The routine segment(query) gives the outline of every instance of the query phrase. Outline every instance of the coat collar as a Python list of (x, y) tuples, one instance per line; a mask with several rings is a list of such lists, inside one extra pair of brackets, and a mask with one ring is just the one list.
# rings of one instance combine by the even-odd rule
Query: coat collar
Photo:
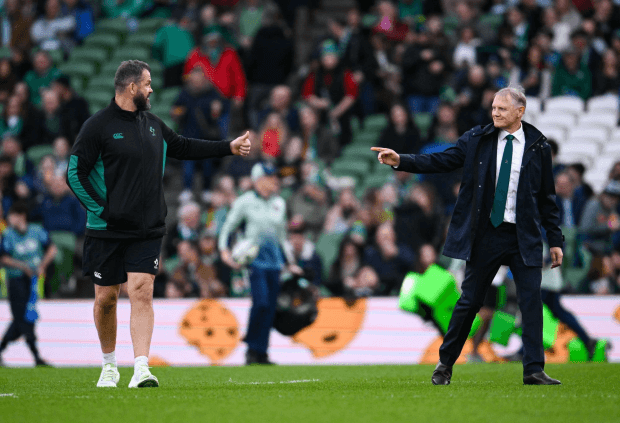
[(140, 112), (137, 111), (133, 112), (125, 110), (119, 107), (115, 100), (115, 97), (112, 97), (109, 107), (113, 112), (115, 114), (122, 119), (130, 121), (135, 121), (138, 117)]
[[(522, 121), (523, 130), (525, 135), (525, 148), (526, 150), (533, 144), (542, 136), (544, 142), (546, 139), (543, 134), (536, 128), (532, 125), (525, 121)], [(495, 127), (492, 123), (485, 126), (481, 126), (474, 128), (472, 136), (482, 136), (489, 135), (494, 133), (497, 135), (499, 129)]]

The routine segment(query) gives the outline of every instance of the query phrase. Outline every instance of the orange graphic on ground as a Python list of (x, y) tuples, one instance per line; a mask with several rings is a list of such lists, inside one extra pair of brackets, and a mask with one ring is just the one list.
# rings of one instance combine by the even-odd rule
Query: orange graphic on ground
[(293, 341), (303, 344), (310, 349), (314, 358), (323, 358), (335, 353), (343, 349), (354, 339), (362, 324), (366, 310), (366, 299), (359, 299), (352, 303), (348, 303), (341, 298), (323, 298), (318, 301), (318, 316), (313, 324), (305, 328), (293, 336)]
[(171, 365), (167, 361), (160, 357), (155, 355), (156, 356), (149, 356), (148, 363), (150, 367), (166, 367)]
[(182, 321), (179, 330), (180, 335), (187, 340), (189, 344), (199, 349), (201, 354), (205, 355), (211, 359), (214, 364), (216, 364), (227, 357), (236, 347), (240, 340), (240, 336), (238, 328), (238, 323), (233, 313), (222, 304), (216, 300), (210, 299), (205, 299), (196, 303), (185, 315)]
[(619, 307), (615, 310), (614, 314), (614, 318), (620, 323), (620, 306), (617, 306)]

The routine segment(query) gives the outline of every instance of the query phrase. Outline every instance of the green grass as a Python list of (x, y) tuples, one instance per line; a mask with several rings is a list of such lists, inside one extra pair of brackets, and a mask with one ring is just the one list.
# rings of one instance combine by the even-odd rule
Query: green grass
[[(546, 371), (563, 382), (563, 386), (522, 386), (521, 365), (512, 363), (456, 366), (452, 385), (437, 387), (430, 384), (431, 366), (363, 366), (154, 368), (153, 373), (160, 379), (161, 387), (156, 389), (127, 389), (132, 369), (122, 367), (119, 388), (94, 388), (100, 370), (95, 368), (64, 368), (46, 369), (0, 368), (0, 394), (14, 394), (0, 397), (0, 422), (7, 422), (175, 422), (357, 422), (546, 422), (597, 422), (618, 422), (620, 418), (620, 364), (578, 364), (548, 365)], [(298, 383), (279, 382), (306, 380)]]

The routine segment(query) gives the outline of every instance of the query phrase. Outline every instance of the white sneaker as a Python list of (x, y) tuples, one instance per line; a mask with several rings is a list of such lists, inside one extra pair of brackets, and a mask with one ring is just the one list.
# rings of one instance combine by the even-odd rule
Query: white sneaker
[(97, 387), (117, 387), (117, 383), (118, 383), (120, 379), (120, 375), (116, 366), (114, 366), (111, 364), (105, 364), (102, 369), (101, 375), (97, 384)]
[(128, 386), (130, 388), (158, 387), (159, 385), (158, 379), (150, 372), (148, 365), (143, 364), (143, 365), (138, 366)]

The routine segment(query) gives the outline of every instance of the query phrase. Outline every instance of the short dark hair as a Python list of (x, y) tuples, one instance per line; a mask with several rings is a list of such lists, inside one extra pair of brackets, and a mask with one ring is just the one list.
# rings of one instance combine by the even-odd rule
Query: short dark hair
[(579, 173), (582, 176), (582, 178), (585, 173), (585, 167), (582, 163), (576, 162), (569, 165), (568, 168), (573, 169)]
[(70, 76), (65, 74), (61, 74), (54, 82), (55, 82), (64, 87), (64, 88), (71, 89), (71, 78)]
[(8, 214), (18, 214), (23, 215), (27, 217), (29, 213), (29, 208), (25, 201), (15, 201), (11, 206), (9, 210)]
[(115, 92), (122, 92), (130, 83), (138, 83), (142, 77), (143, 72), (146, 68), (150, 73), (151, 68), (147, 63), (137, 60), (128, 60), (121, 63), (118, 68), (115, 75), (114, 82)]

